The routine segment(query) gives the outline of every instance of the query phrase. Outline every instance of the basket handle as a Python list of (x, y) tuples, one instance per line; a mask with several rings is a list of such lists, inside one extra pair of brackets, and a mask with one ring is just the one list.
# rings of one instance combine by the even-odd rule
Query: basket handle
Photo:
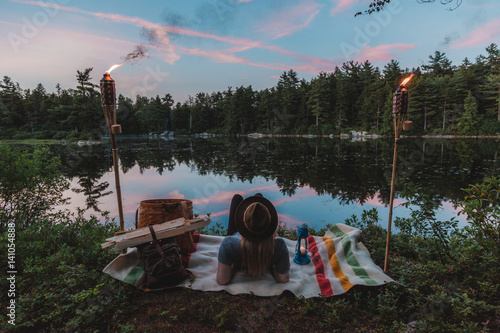
[(181, 202), (180, 203), (180, 207), (179, 207), (182, 213), (185, 220), (191, 219), (190, 218), (187, 206), (187, 201), (183, 201)]

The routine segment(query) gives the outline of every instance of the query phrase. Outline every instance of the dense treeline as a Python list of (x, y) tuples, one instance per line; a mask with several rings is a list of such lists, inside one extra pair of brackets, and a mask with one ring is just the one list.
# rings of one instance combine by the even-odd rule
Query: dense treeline
[[(336, 134), (354, 129), (389, 135), (393, 129), (391, 110), (393, 93), (403, 79), (411, 72), (416, 75), (407, 86), (410, 93), (409, 117), (414, 123), (413, 134), (455, 134), (468, 135), (500, 133), (500, 51), (495, 43), (486, 47), (486, 55), (479, 55), (473, 63), (466, 58), (457, 67), (439, 50), (429, 57), (428, 63), (411, 70), (401, 68), (398, 61), (392, 60), (380, 70), (368, 61), (362, 63), (348, 61), (330, 73), (323, 72), (309, 81), (299, 78), (296, 72), (292, 70), (283, 73), (275, 87), (258, 91), (251, 86), (231, 88), (221, 92), (206, 93), (200, 92), (183, 103), (175, 102), (170, 94), (153, 98), (137, 96), (135, 102), (131, 99), (120, 95), (118, 99), (118, 120), (127, 134), (161, 133), (165, 131), (173, 131), (179, 133), (195, 133), (208, 132), (229, 134), (259, 132), (281, 134)], [(41, 83), (33, 90), (24, 90), (10, 78), (5, 76), (0, 84), (0, 138), (97, 138), (106, 132), (97, 86), (91, 82), (91, 67), (82, 71), (77, 71), (77, 89), (63, 89), (57, 84), (56, 92), (48, 94)]]

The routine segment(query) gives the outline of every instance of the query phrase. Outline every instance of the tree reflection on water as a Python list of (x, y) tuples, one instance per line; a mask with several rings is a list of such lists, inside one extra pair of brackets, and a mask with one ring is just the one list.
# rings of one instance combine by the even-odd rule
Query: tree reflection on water
[[(342, 204), (364, 203), (375, 197), (387, 206), (389, 202), (393, 147), (393, 140), (387, 139), (352, 142), (347, 140), (324, 138), (263, 138), (255, 139), (243, 137), (219, 138), (181, 138), (167, 141), (162, 139), (121, 139), (118, 143), (121, 172), (125, 174), (133, 168), (138, 167), (141, 173), (153, 169), (159, 175), (170, 172), (180, 165), (185, 165), (198, 175), (217, 175), (227, 177), (231, 180), (252, 182), (257, 177), (276, 183), (282, 195), (293, 196), (298, 189), (305, 187), (312, 189), (319, 195), (328, 195)], [(403, 138), (399, 145), (396, 196), (401, 198), (402, 185), (411, 182), (424, 194), (436, 202), (447, 201), (458, 203), (464, 198), (464, 192), (460, 189), (481, 181), (486, 176), (499, 173), (498, 153), (500, 140), (488, 139), (443, 139)], [(85, 194), (87, 206), (99, 211), (99, 199), (112, 193), (108, 182), (102, 180), (102, 176), (112, 170), (111, 149), (107, 143), (88, 146), (53, 146), (55, 153), (60, 154), (64, 173), (69, 179), (78, 178), (79, 187), (73, 191)]]

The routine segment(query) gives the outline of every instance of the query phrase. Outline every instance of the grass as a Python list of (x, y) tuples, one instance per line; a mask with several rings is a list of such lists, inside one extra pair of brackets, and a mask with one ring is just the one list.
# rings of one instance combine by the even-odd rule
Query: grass
[[(455, 262), (442, 263), (436, 260), (422, 260), (407, 251), (408, 238), (395, 235), (388, 274), (398, 282), (376, 287), (355, 286), (342, 296), (302, 298), (287, 292), (275, 297), (260, 297), (253, 295), (231, 295), (226, 292), (205, 292), (182, 288), (175, 288), (160, 292), (145, 293), (115, 280), (100, 271), (117, 254), (100, 249), (100, 243), (117, 229), (112, 222), (102, 225), (95, 219), (86, 220), (79, 215), (70, 220), (60, 215), (57, 225), (49, 222), (18, 232), (18, 258), (22, 258), (24, 267), (19, 284), (17, 326), (9, 326), (2, 317), (1, 330), (16, 332), (43, 332), (60, 331), (83, 332), (297, 332), (305, 331), (320, 332), (406, 332), (409, 327), (415, 327), (415, 332), (439, 331), (444, 332), (499, 331), (500, 327), (499, 289), (500, 283), (499, 260), (494, 251), (487, 253), (472, 242), (465, 240), (460, 246), (462, 251)], [(374, 260), (379, 266), (383, 265), (384, 240), (376, 236), (385, 231), (367, 219), (371, 214), (365, 214), (365, 221), (356, 219), (346, 223), (365, 223), (361, 237), (372, 240), (369, 247)], [(281, 226), (280, 234), (294, 235), (294, 231)], [(419, 251), (431, 251), (422, 247)], [(1, 287), (6, 287), (4, 278)]]

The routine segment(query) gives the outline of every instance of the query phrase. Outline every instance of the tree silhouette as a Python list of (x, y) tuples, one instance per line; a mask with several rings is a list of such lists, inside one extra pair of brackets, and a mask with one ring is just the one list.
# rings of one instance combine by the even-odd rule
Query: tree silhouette
[[(380, 11), (384, 9), (387, 4), (391, 3), (391, 0), (371, 0), (370, 5), (369, 3), (368, 9), (362, 12), (357, 12), (354, 16), (363, 15), (369, 15)], [(461, 4), (463, 0), (440, 0), (441, 5), (450, 5), (446, 9), (450, 11), (457, 9)], [(428, 3), (433, 3), (437, 0), (416, 0), (419, 4)]]

